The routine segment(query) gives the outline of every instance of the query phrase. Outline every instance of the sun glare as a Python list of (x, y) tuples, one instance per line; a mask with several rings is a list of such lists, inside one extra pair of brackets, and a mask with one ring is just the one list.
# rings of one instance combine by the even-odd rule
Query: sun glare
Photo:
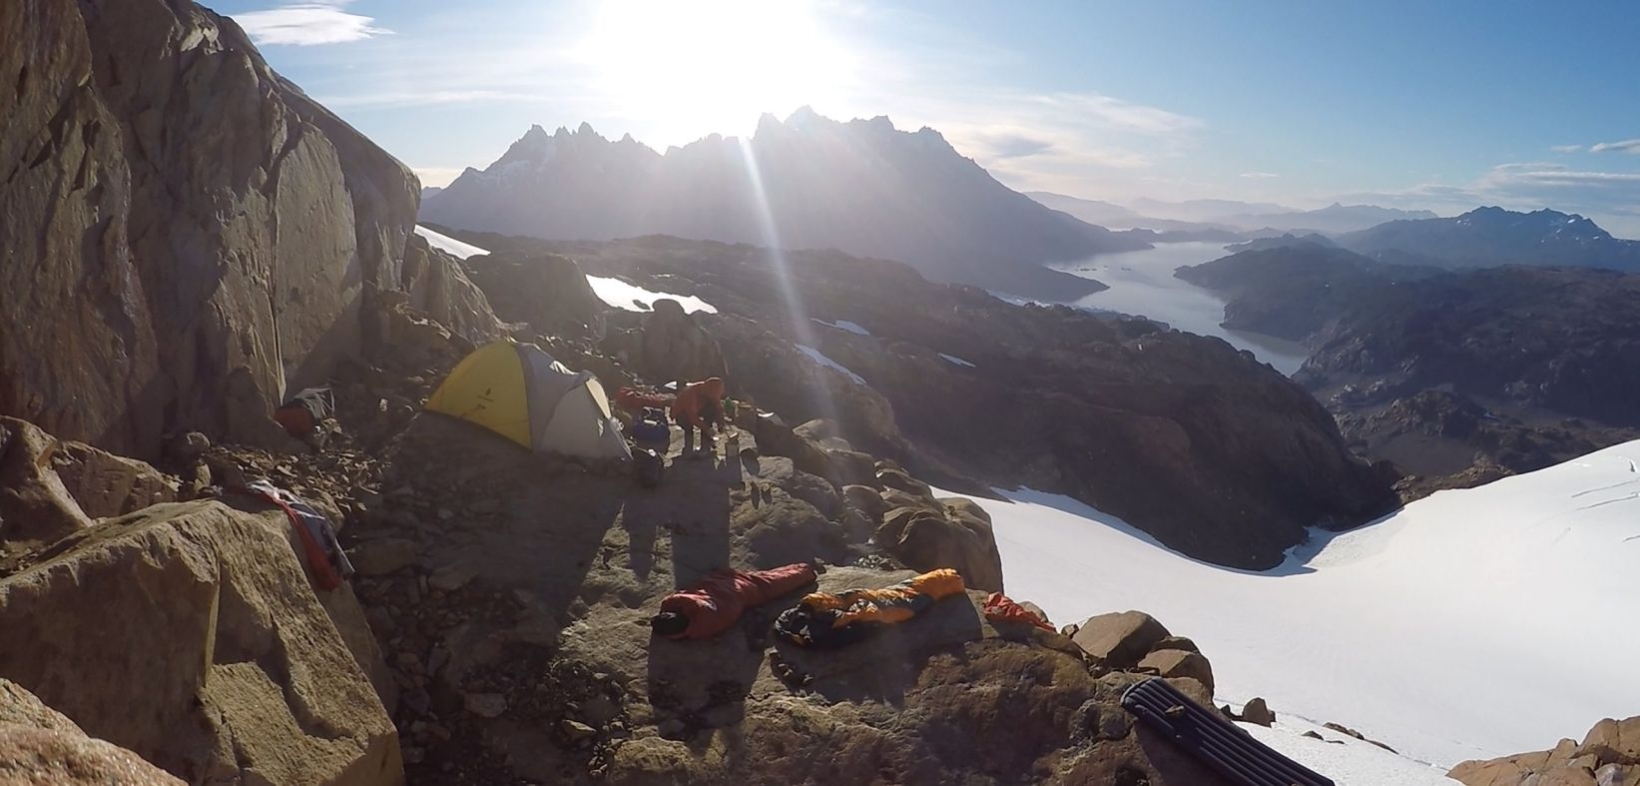
[(576, 51), (596, 75), (593, 87), (621, 113), (652, 122), (661, 144), (681, 144), (712, 132), (749, 131), (761, 113), (770, 112), (782, 116), (802, 105), (833, 106), (841, 100), (853, 66), (848, 51), (826, 32), (812, 3), (773, 0), (723, 0), (715, 2), (650, 2), (642, 0), (615, 0), (600, 4), (590, 30)]

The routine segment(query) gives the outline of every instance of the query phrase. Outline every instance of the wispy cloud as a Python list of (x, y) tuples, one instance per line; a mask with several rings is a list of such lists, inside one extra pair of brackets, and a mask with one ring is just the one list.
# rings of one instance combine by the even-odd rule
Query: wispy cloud
[(1596, 153), (1613, 152), (1620, 152), (1632, 154), (1640, 154), (1640, 139), (1631, 139), (1622, 141), (1594, 144), (1589, 148), (1590, 152)]
[(240, 25), (258, 46), (296, 45), (305, 46), (352, 42), (390, 33), (390, 31), (375, 26), (373, 17), (350, 13), (342, 9), (352, 0), (318, 0), (310, 2), (289, 3), (272, 8), (235, 14), (232, 18)]
[(1582, 145), (1557, 145), (1550, 148), (1553, 152), (1564, 154), (1580, 152), (1584, 149)]
[(1045, 153), (1053, 149), (1054, 145), (1051, 141), (1034, 138), (1021, 134), (1001, 134), (988, 140), (992, 155), (1002, 158), (1022, 158)]
[(1108, 127), (1145, 134), (1170, 135), (1195, 129), (1204, 125), (1200, 119), (1151, 106), (1096, 93), (1058, 93), (1050, 95), (1037, 96), (1032, 99), (1042, 104), (1093, 119)]
[(1239, 177), (1249, 179), (1267, 179), (1280, 177), (1275, 173), (1255, 171), (1240, 173)]

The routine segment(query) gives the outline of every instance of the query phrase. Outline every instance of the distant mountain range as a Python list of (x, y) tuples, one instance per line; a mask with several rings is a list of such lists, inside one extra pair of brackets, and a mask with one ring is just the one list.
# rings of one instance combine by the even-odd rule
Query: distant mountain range
[(1252, 203), (1233, 200), (1215, 199), (1199, 199), (1176, 202), (1139, 198), (1129, 204), (1136, 211), (1147, 216), (1200, 223), (1213, 223), (1226, 216), (1278, 214), (1297, 212), (1294, 208), (1272, 203)]
[(1109, 202), (1087, 199), (1049, 192), (1034, 191), (1026, 192), (1027, 196), (1043, 205), (1069, 214), (1085, 222), (1113, 229), (1146, 229), (1158, 232), (1217, 230), (1234, 232), (1234, 228), (1224, 224), (1188, 221), (1144, 215), (1131, 208)]
[(1218, 222), (1246, 229), (1271, 229), (1286, 232), (1303, 232), (1337, 234), (1365, 229), (1387, 222), (1401, 220), (1436, 219), (1436, 213), (1424, 210), (1412, 211), (1368, 205), (1344, 205), (1336, 203), (1317, 210), (1274, 213), (1241, 213), (1218, 217)]
[(933, 279), (967, 283), (1030, 297), (1063, 300), (1103, 288), (1102, 284), (1045, 269), (1041, 264), (1148, 247), (1144, 238), (1117, 234), (1045, 207), (1001, 184), (932, 129), (899, 132), (886, 117), (838, 123), (804, 107), (782, 122), (766, 114), (750, 139), (710, 136), (662, 155), (627, 136), (612, 142), (584, 123), (574, 132), (562, 128), (551, 134), (536, 125), (484, 171), (469, 168), (441, 192), (426, 197), (420, 219), (457, 228), (569, 240), (598, 240), (655, 234), (788, 248), (826, 248), (909, 263)]
[(1545, 209), (1524, 214), (1495, 207), (1483, 207), (1456, 217), (1392, 222), (1337, 237), (1338, 245), (1386, 261), (1454, 267), (1478, 267), (1510, 264), (1597, 267), (1640, 272), (1640, 241), (1616, 239), (1588, 218)]
[(1303, 211), (1271, 203), (1254, 203), (1215, 199), (1168, 202), (1149, 199), (1136, 199), (1128, 206), (1046, 192), (1028, 192), (1028, 196), (1047, 206), (1070, 214), (1084, 221), (1112, 228), (1142, 228), (1160, 232), (1213, 230), (1236, 232), (1248, 237), (1259, 237), (1288, 232), (1336, 234), (1364, 229), (1395, 220), (1436, 218), (1436, 214), (1428, 211), (1411, 211), (1368, 205), (1344, 205), (1336, 203), (1322, 209)]
[(1294, 246), (1312, 245), (1323, 248), (1335, 248), (1337, 244), (1325, 236), (1314, 233), (1296, 236), (1290, 232), (1279, 236), (1264, 237), (1225, 246), (1225, 250), (1235, 254), (1244, 251), (1255, 251)]

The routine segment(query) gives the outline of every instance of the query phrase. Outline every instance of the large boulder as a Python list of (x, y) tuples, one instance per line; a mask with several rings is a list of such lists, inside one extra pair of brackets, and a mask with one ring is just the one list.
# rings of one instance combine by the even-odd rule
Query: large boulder
[(1448, 776), (1469, 786), (1626, 786), (1640, 786), (1640, 715), (1623, 720), (1607, 718), (1600, 721), (1586, 734), (1582, 742), (1564, 739), (1552, 750), (1525, 753), (1488, 760), (1465, 761), (1452, 768)]
[(144, 462), (120, 457), (79, 442), (59, 440), (32, 424), (15, 418), (0, 417), (0, 551), (51, 542), (89, 525), (93, 519), (118, 516), (149, 505), (176, 500), (178, 482)]
[(1242, 709), (1240, 720), (1249, 723), (1269, 727), (1275, 722), (1275, 715), (1269, 708), (1266, 700), (1261, 697), (1255, 697), (1247, 702)]
[(506, 321), (527, 323), (538, 332), (559, 335), (597, 335), (603, 331), (603, 314), (608, 308), (593, 291), (584, 274), (574, 260), (558, 254), (498, 253), (468, 259), (464, 265), (467, 275), (483, 292), (498, 317)]
[(1123, 669), (1135, 666), (1163, 639), (1171, 634), (1158, 620), (1143, 612), (1131, 611), (1102, 614), (1089, 618), (1080, 624), (1072, 640), (1087, 654), (1109, 668)]
[(0, 118), (0, 216), (0, 292), (16, 293), (0, 311), (0, 412), (26, 418), (61, 436), (130, 455), (157, 456), (163, 433), (195, 429), (232, 438), (224, 386), (231, 373), (243, 369), (260, 406), (270, 411), (288, 393), (324, 380), (338, 360), (362, 348), (361, 304), (379, 290), (398, 288), (398, 265), (417, 210), (416, 180), (409, 170), (272, 71), (237, 25), (188, 1), (42, 0), (0, 5)]
[(183, 786), (183, 782), (148, 763), (133, 753), (101, 740), (90, 738), (71, 720), (42, 703), (31, 693), (8, 680), (0, 679), (0, 773), (6, 784), (32, 784), (62, 786)]
[(686, 312), (678, 302), (669, 298), (654, 301), (652, 313), (643, 321), (635, 364), (640, 373), (652, 380), (660, 381), (704, 379), (715, 376), (724, 377), (728, 375), (724, 357), (718, 343), (694, 317)]
[(1640, 715), (1619, 721), (1607, 717), (1592, 727), (1577, 750), (1577, 756), (1591, 755), (1596, 756), (1602, 764), (1615, 762), (1626, 765), (1640, 765)]
[(54, 470), (86, 515), (95, 518), (120, 516), (154, 504), (176, 501), (179, 482), (145, 462), (115, 455), (80, 442), (62, 441), (53, 462)]
[(431, 246), (420, 235), (413, 235), (407, 240), (402, 267), (402, 280), (410, 305), (472, 344), (484, 344), (500, 335), (501, 327), (485, 291), (472, 281), (462, 265), (452, 256)]
[(1158, 675), (1168, 679), (1183, 678), (1193, 679), (1204, 686), (1209, 695), (1207, 704), (1211, 705), (1211, 694), (1215, 685), (1210, 663), (1204, 656), (1198, 653), (1182, 650), (1165, 649), (1154, 651), (1142, 658), (1137, 665), (1141, 671), (1153, 670)]
[(750, 419), (750, 429), (758, 450), (763, 454), (790, 458), (797, 469), (833, 481), (837, 480), (831, 459), (827, 452), (812, 441), (798, 434), (777, 415), (765, 412), (760, 412)]
[[(390, 786), (403, 782), (397, 733), (366, 673), (374, 650), (350, 650), (345, 629), (358, 629), (364, 617), (346, 586), (317, 598), (295, 548), (289, 523), (279, 510), (210, 502), (164, 504), (75, 533), (0, 579), (0, 627), (17, 646), (0, 647), (0, 673), (74, 720), (90, 734), (130, 750), (166, 770), (196, 783)], [(331, 616), (326, 605), (352, 614)]]
[(52, 467), (53, 459), (61, 443), (30, 423), (12, 418), (0, 418), (0, 546), (15, 548), (22, 544), (51, 542), (90, 526), (90, 519), (75, 500)]
[(950, 500), (945, 502), (921, 503), (887, 511), (872, 538), (873, 542), (911, 568), (922, 571), (944, 568), (956, 569), (970, 588), (988, 591), (1003, 591), (1003, 581), (1001, 561), (989, 519), (982, 509), (967, 500)]

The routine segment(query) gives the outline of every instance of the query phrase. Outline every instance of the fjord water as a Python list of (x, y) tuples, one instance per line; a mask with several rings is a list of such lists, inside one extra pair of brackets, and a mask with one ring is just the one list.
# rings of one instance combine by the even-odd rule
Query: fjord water
[(1204, 263), (1228, 255), (1220, 243), (1190, 242), (1186, 243), (1158, 244), (1152, 249), (1099, 255), (1082, 261), (1055, 266), (1058, 270), (1104, 282), (1110, 289), (1086, 296), (1072, 303), (1079, 307), (1133, 314), (1164, 322), (1181, 331), (1222, 338), (1237, 348), (1250, 351), (1260, 360), (1289, 375), (1299, 368), (1307, 356), (1305, 349), (1296, 342), (1259, 334), (1228, 330), (1220, 326), (1225, 301), (1212, 292), (1174, 277), (1172, 272), (1180, 266)]

